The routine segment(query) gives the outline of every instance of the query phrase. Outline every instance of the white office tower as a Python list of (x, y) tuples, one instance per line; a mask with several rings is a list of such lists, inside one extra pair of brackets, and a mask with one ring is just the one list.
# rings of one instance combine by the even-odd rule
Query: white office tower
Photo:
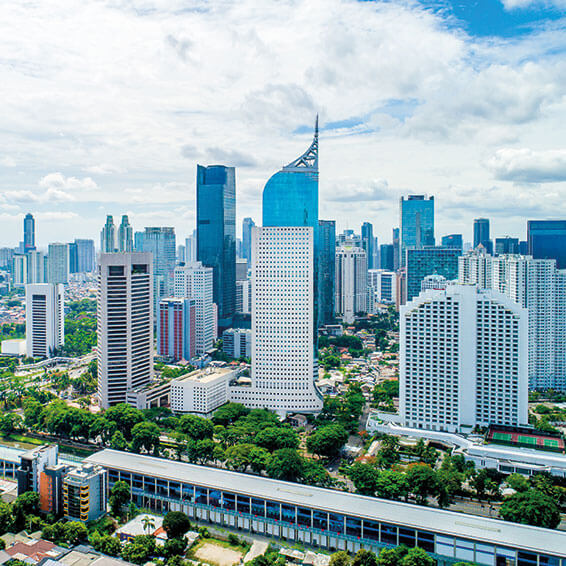
[(126, 402), (128, 390), (141, 386), (149, 382), (153, 375), (153, 344), (152, 273), (153, 261), (150, 253), (102, 253), (99, 257), (98, 271), (97, 324), (98, 391), (100, 406), (104, 409), (116, 404)]
[(48, 257), (47, 282), (53, 284), (58, 284), (60, 283), (67, 284), (69, 280), (70, 266), (70, 262), (69, 245), (66, 243), (51, 243), (48, 247)]
[(367, 257), (365, 250), (350, 243), (346, 242), (336, 251), (335, 280), (335, 303), (336, 313), (341, 316), (346, 323), (354, 323), (355, 315), (360, 312), (365, 313), (367, 308), (367, 296), (368, 280)]
[(191, 235), (185, 239), (185, 263), (191, 263), (197, 261), (197, 233), (196, 228)]
[(14, 254), (12, 261), (12, 275), (13, 279), (12, 282), (15, 287), (24, 287), (27, 282), (27, 259), (26, 255), (22, 254)]
[(491, 424), (518, 426), (528, 424), (527, 334), (528, 318), (527, 311), (502, 294), (495, 291), (478, 289), (476, 285), (450, 285), (444, 290), (427, 290), (400, 308), (400, 415), (406, 426), (431, 430), (455, 432), (469, 432), (476, 426), (487, 426)]
[(372, 286), (375, 291), (376, 301), (380, 303), (395, 303), (396, 299), (396, 273), (393, 271), (378, 269), (370, 269), (368, 272), (368, 288)]
[(195, 355), (201, 355), (214, 346), (215, 334), (215, 319), (213, 303), (213, 269), (209, 267), (204, 267), (201, 262), (195, 262), (182, 266), (176, 267), (174, 273), (174, 296), (194, 299), (195, 303)]
[(319, 412), (322, 407), (322, 399), (315, 387), (314, 381), (318, 376), (318, 364), (315, 356), (314, 291), (314, 256), (312, 227), (252, 227), (252, 360), (251, 387), (231, 387), (231, 400), (253, 408), (267, 408), (283, 415), (290, 412), (308, 413)]
[(478, 260), (476, 254), (471, 253), (459, 258), (459, 282), (478, 284), (483, 288), (493, 289), (503, 293), (528, 310), (528, 351), (529, 357), (528, 366), (529, 384), (532, 389), (541, 389), (552, 388), (557, 390), (566, 391), (566, 351), (564, 338), (566, 334), (566, 292), (564, 286), (566, 270), (557, 270), (555, 259), (534, 259), (530, 256), (514, 255), (503, 255), (495, 257), (483, 254), (482, 261), (485, 265), (480, 272), (474, 266)]
[(251, 312), (252, 293), (251, 292), (251, 281), (247, 279), (246, 280), (236, 281), (236, 297), (235, 301), (236, 305), (236, 312), (239, 313), (250, 314)]
[(57, 348), (64, 345), (64, 290), (62, 284), (30, 284), (26, 285), (26, 351), (28, 356), (46, 358), (53, 357)]

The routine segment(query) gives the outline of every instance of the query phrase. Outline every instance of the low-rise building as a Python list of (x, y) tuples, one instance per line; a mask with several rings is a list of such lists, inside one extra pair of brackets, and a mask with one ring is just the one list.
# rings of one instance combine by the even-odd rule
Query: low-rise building
[(107, 499), (107, 480), (105, 471), (102, 467), (86, 464), (81, 467), (72, 469), (66, 474), (63, 480), (63, 500), (64, 514), (67, 519), (86, 522), (97, 519), (106, 513)]
[(126, 400), (128, 404), (141, 410), (157, 407), (164, 407), (170, 405), (170, 394), (171, 380), (154, 380), (149, 383), (127, 391)]
[(231, 381), (237, 379), (238, 369), (210, 367), (201, 370), (197, 370), (179, 378), (172, 380), (170, 394), (172, 411), (182, 413), (194, 413), (208, 415), (222, 405), (229, 401), (229, 385)]
[(223, 332), (223, 349), (224, 353), (234, 359), (245, 358), (251, 358), (252, 337), (252, 333), (250, 329), (231, 328)]

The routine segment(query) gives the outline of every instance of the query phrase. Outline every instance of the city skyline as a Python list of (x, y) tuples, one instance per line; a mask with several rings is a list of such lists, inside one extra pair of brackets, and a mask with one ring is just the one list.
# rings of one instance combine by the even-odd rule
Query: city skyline
[[(260, 192), (269, 174), (279, 166), (279, 155), (293, 155), (309, 139), (313, 115), (321, 114), (320, 217), (338, 219), (337, 231), (371, 222), (380, 241), (388, 241), (398, 196), (418, 193), (436, 196), (437, 224), (446, 234), (463, 232), (469, 242), (474, 217), (489, 216), (494, 234), (525, 237), (525, 219), (551, 219), (563, 200), (566, 176), (566, 156), (560, 133), (566, 118), (561, 53), (564, 48), (560, 3), (492, 1), (484, 23), (453, 1), (438, 10), (432, 2), (313, 2), (294, 5), (267, 3), (260, 14), (252, 13), (253, 1), (187, 10), (172, 2), (148, 2), (111, 5), (88, 4), (80, 15), (65, 7), (6, 8), (3, 46), (10, 66), (1, 69), (6, 80), (0, 172), (0, 217), (6, 229), (6, 245), (17, 245), (16, 233), (26, 212), (33, 212), (38, 224), (37, 239), (41, 244), (74, 234), (95, 239), (108, 209), (129, 216), (133, 226), (172, 225), (182, 237), (195, 227), (195, 175), (197, 163), (236, 166), (238, 193), (237, 226), (245, 216), (260, 219)], [(84, 43), (61, 30), (69, 25), (82, 37), (94, 21), (105, 41), (94, 59)], [(15, 33), (21, 19), (50, 22), (18, 43)], [(77, 60), (66, 55), (69, 41), (73, 42)], [(222, 81), (212, 80), (211, 74), (234, 78)], [(136, 38), (114, 32), (128, 28)], [(298, 64), (297, 53), (310, 53)], [(30, 107), (39, 118), (30, 121)], [(129, 68), (127, 78), (118, 71)]]

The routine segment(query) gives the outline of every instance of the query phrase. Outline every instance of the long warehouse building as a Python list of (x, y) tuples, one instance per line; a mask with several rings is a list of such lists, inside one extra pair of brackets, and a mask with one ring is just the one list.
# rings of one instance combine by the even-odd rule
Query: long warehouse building
[(108, 488), (120, 479), (130, 484), (133, 500), (139, 507), (148, 508), (164, 513), (170, 510), (179, 510), (198, 520), (329, 549), (342, 549), (354, 552), (362, 547), (374, 550), (403, 544), (409, 547), (419, 546), (432, 555), (441, 566), (463, 561), (489, 566), (566, 566), (566, 532), (540, 528), (358, 495), (152, 457), (111, 450), (103, 450), (88, 457), (85, 461), (102, 466), (108, 473)]

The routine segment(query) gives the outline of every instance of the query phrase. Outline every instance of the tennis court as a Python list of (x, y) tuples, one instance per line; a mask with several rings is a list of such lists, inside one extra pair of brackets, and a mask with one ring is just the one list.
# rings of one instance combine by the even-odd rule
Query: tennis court
[(505, 441), (509, 442), (512, 441), (512, 435), (509, 433), (496, 432), (494, 433), (493, 434), (493, 439), (496, 440)]
[(537, 437), (521, 435), (517, 435), (517, 440), (519, 443), (536, 445), (537, 443)]
[(564, 442), (561, 437), (548, 435), (539, 431), (531, 431), (530, 429), (515, 427), (503, 427), (499, 428), (492, 426), (489, 430), (486, 439), (492, 442), (538, 449), (560, 452), (564, 452), (565, 449)]
[(557, 439), (553, 439), (546, 438), (543, 442), (545, 446), (551, 447), (558, 448), (560, 447), (560, 443)]

